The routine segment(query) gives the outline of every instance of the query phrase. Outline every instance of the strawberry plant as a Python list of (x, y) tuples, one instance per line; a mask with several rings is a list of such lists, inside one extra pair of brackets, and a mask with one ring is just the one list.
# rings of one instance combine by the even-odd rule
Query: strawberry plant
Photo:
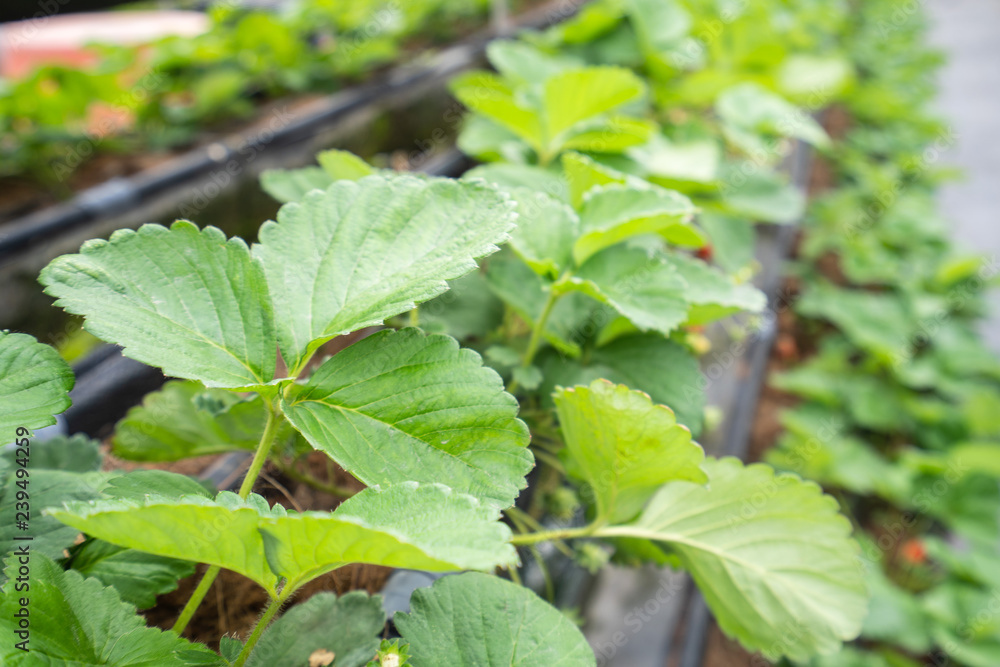
[[(598, 539), (656, 552), (690, 570), (726, 631), (770, 656), (809, 657), (854, 636), (866, 602), (847, 523), (816, 486), (760, 466), (707, 458), (671, 410), (624, 386), (598, 380), (558, 389), (554, 397), (564, 471), (590, 509), (586, 526), (511, 532), (500, 511), (510, 511), (533, 463), (528, 430), (497, 374), (450, 337), (409, 328), (379, 330), (324, 360), (323, 344), (337, 336), (374, 326), (440, 294), (507, 238), (533, 276), (585, 297), (641, 327), (664, 333), (693, 316), (712, 318), (735, 306), (723, 297), (741, 289), (661, 247), (641, 251), (651, 262), (650, 295), (614, 292), (632, 234), (621, 225), (666, 232), (687, 226), (688, 205), (681, 196), (646, 186), (615, 184), (581, 197), (581, 209), (529, 194), (514, 199), (477, 179), (459, 181), (378, 174), (338, 181), (285, 205), (252, 246), (187, 222), (122, 231), (51, 263), (40, 279), (62, 308), (83, 317), (88, 330), (177, 379), (132, 412), (120, 425), (115, 448), (138, 459), (167, 460), (237, 447), (255, 451), (239, 492), (212, 493), (183, 475), (154, 471), (100, 472), (94, 446), (84, 439), (57, 443), (61, 456), (33, 458), (49, 447), (34, 443), (25, 474), (33, 486), (45, 474), (76, 480), (37, 499), (34, 520), (48, 530), (46, 550), (31, 555), (31, 650), (51, 661), (78, 659), (107, 664), (235, 665), (299, 664), (318, 650), (336, 654), (338, 664), (389, 664), (404, 652), (376, 642), (384, 620), (378, 601), (360, 594), (319, 595), (278, 615), (307, 582), (351, 562), (439, 571), (508, 569), (518, 562), (517, 548), (554, 540), (581, 546)], [(594, 656), (573, 624), (529, 591), (494, 576), (470, 573), (444, 579), (416, 596), (410, 614), (395, 616), (410, 665), (595, 663)], [(329, 512), (287, 510), (252, 492), (265, 464), (305, 447), (320, 451), (366, 486)], [(16, 333), (3, 337), (3, 394), (29, 388), (17, 411), (4, 412), (5, 427), (39, 428), (65, 407), (71, 375), (50, 349)], [(221, 568), (239, 573), (265, 590), (270, 600), (246, 641), (224, 638), (220, 655), (179, 638)], [(189, 572), (192, 562), (210, 566), (171, 632), (146, 627), (133, 610)], [(653, 207), (654, 227), (601, 214), (595, 227), (586, 226), (588, 203), (624, 194)], [(1, 602), (4, 632), (16, 632), (18, 564), (10, 557)], [(712, 297), (693, 303), (660, 292), (676, 272)], [(552, 211), (564, 216), (570, 236), (548, 245), (540, 225)], [(520, 363), (528, 369), (547, 325), (541, 314)], [(3, 648), (9, 664), (30, 664), (31, 657), (11, 644)], [(565, 242), (580, 228), (601, 232), (583, 245)], [(6, 506), (19, 473), (7, 466), (3, 502)], [(671, 305), (668, 321), (649, 301)], [(126, 563), (138, 582), (114, 574)], [(783, 627), (800, 629), (790, 640)]]

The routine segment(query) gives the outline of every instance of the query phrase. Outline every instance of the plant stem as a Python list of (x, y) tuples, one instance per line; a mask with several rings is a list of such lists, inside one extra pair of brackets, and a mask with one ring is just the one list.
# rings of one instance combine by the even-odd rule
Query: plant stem
[[(252, 462), (239, 491), (239, 495), (243, 500), (248, 496), (274, 444), (283, 417), (276, 407), (269, 403), (267, 421)], [(173, 629), (179, 635), (183, 633), (191, 619), (220, 572), (221, 568), (213, 565), (205, 573), (202, 579), (178, 617)]]
[[(535, 355), (541, 342), (544, 330), (553, 308), (560, 295), (556, 294), (555, 290), (551, 288), (541, 314), (537, 320), (531, 334), (526, 352), (521, 364), (522, 369), (531, 366)], [(518, 386), (518, 382), (515, 377), (511, 382), (507, 389), (508, 393), (514, 393)]]
[(271, 405), (269, 410), (265, 428), (251, 464), (240, 488), (238, 494), (241, 499), (245, 499), (251, 491), (264, 464), (267, 460), (274, 443), (283, 418), (280, 412)]
[(208, 568), (180, 614), (172, 629), (180, 636), (187, 626), (201, 602), (214, 582), (221, 568), (214, 565)]
[(294, 480), (305, 484), (317, 490), (339, 498), (348, 498), (354, 495), (355, 491), (347, 488), (332, 484), (326, 484), (305, 473), (301, 472), (292, 465), (287, 465), (277, 460), (272, 460), (281, 473)]
[(515, 545), (529, 545), (544, 541), (568, 539), (587, 537), (593, 534), (595, 526), (586, 526), (579, 528), (573, 528), (553, 530), (512, 536), (510, 542)]
[(247, 640), (242, 650), (234, 663), (234, 667), (243, 667), (253, 649), (270, 622), (283, 605), (287, 598), (284, 593), (277, 598), (271, 600)]

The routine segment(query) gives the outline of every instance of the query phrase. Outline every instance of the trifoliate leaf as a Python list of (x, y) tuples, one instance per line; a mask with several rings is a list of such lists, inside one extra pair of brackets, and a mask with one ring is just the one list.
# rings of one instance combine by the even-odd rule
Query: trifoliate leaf
[[(113, 544), (163, 556), (220, 566), (248, 577), (269, 591), (273, 591), (277, 580), (265, 561), (263, 541), (257, 527), (262, 513), (270, 513), (263, 498), (253, 495), (245, 502), (230, 492), (222, 492), (214, 501), (198, 495), (171, 499), (155, 496), (140, 500), (105, 500), (67, 503), (64, 508), (48, 510), (50, 516), (89, 535)], [(274, 512), (282, 512), (281, 506), (275, 506)]]
[(0, 649), (3, 664), (12, 667), (34, 667), (41, 664), (91, 667), (222, 667), (225, 663), (206, 647), (180, 638), (175, 633), (146, 627), (143, 618), (135, 614), (135, 608), (121, 600), (113, 588), (103, 587), (97, 579), (85, 579), (75, 571), (65, 571), (43, 555), (33, 553), (28, 584), (30, 588), (30, 652), (20, 650), (15, 643), (18, 620), (14, 615), (21, 609), (20, 600), (25, 593), (15, 591), (13, 579), (17, 577), (16, 559), (7, 559), (8, 582), (0, 598), (0, 628), (7, 639)]
[(510, 531), (495, 509), (482, 505), (473, 497), (457, 493), (442, 485), (407, 482), (390, 487), (366, 489), (340, 505), (334, 513), (310, 512), (262, 519), (261, 524), (268, 561), (274, 570), (289, 580), (286, 585), (295, 587), (315, 577), (352, 562), (435, 571), (447, 571), (467, 569), (490, 570), (497, 566), (510, 566), (518, 561), (514, 547), (509, 544)]
[(138, 231), (118, 230), (109, 241), (93, 240), (84, 244), (79, 254), (61, 256), (48, 265), (39, 276), (47, 294), (57, 297), (56, 305), (85, 318), (85, 328), (99, 338), (124, 346), (124, 355), (163, 369), (168, 376), (199, 380), (209, 387), (235, 388), (269, 384), (275, 372), (276, 349), (273, 319), (268, 291), (259, 262), (253, 260), (245, 243), (239, 239), (227, 240), (220, 230), (211, 226), (201, 230), (188, 221), (178, 221), (169, 229), (159, 225), (145, 224)]
[(690, 225), (695, 209), (690, 200), (676, 192), (656, 187), (638, 188), (626, 185), (611, 184), (589, 192), (584, 201), (581, 213), (580, 236), (573, 247), (573, 256), (577, 264), (581, 265), (589, 258), (603, 249), (640, 234), (658, 233), (674, 243), (701, 245), (700, 234), (691, 230)]
[(556, 285), (565, 291), (578, 290), (612, 306), (641, 330), (654, 330), (667, 335), (689, 317), (687, 295), (690, 287), (672, 263), (660, 254), (649, 255), (642, 249), (619, 245), (605, 249), (594, 255), (567, 281), (561, 281)]
[(98, 578), (104, 585), (114, 587), (123, 600), (141, 609), (152, 607), (156, 602), (156, 596), (175, 590), (179, 579), (193, 575), (195, 571), (195, 563), (159, 556), (111, 544), (101, 540), (89, 540), (72, 552), (71, 568), (85, 576)]
[(395, 614), (394, 621), (405, 641), (409, 642), (411, 655), (410, 662), (414, 667), (465, 667), (472, 664), (481, 667), (584, 667), (596, 665), (594, 654), (578, 629), (566, 616), (539, 598), (531, 590), (493, 576), (475, 572), (441, 578), (429, 588), (419, 589), (413, 594), (410, 614)]
[(676, 414), (678, 422), (686, 426), (695, 434), (700, 433), (704, 408), (706, 380), (701, 373), (697, 359), (684, 347), (657, 334), (637, 334), (619, 338), (593, 350), (586, 362), (549, 355), (542, 361), (545, 380), (540, 391), (543, 397), (549, 397), (558, 385), (566, 387), (581, 384), (590, 384), (594, 379), (602, 378), (631, 387), (649, 394), (653, 402), (671, 407)]
[(379, 647), (379, 636), (384, 629), (385, 615), (379, 598), (369, 596), (361, 591), (354, 591), (339, 597), (332, 593), (318, 593), (308, 600), (291, 608), (266, 630), (246, 663), (247, 667), (302, 667), (308, 664), (310, 656), (318, 650), (327, 650), (335, 656), (333, 664), (337, 667), (364, 667)]
[(312, 446), (324, 452), (364, 483), (390, 485), (405, 481), (432, 482), (445, 479), (454, 490), (476, 496), (489, 506), (511, 506), (532, 463), (526, 426), (516, 418), (518, 402), (504, 391), (500, 377), (491, 369), (482, 366), (481, 358), (472, 350), (460, 349), (454, 339), (439, 335), (425, 335), (417, 329), (378, 332), (336, 354), (314, 372), (307, 383), (292, 387), (283, 399), (282, 410)]
[(615, 67), (589, 67), (560, 72), (546, 81), (544, 87), (545, 135), (550, 140), (582, 121), (612, 110), (643, 95), (645, 91), (645, 85), (639, 77), (627, 69)]
[(274, 302), (279, 342), (284, 359), (294, 374), (317, 347), (334, 336), (377, 324), (447, 290), (446, 280), (460, 277), (476, 267), (474, 259), (492, 253), (514, 225), (513, 205), (500, 192), (483, 184), (445, 179), (423, 179), (410, 176), (369, 176), (355, 182), (339, 181), (323, 192), (310, 193), (301, 201), (285, 205), (278, 213), (278, 221), (262, 225), (254, 254), (262, 260)]
[(61, 413), (68, 408), (71, 402), (67, 394), (75, 382), (74, 374), (66, 362), (61, 359), (57, 351), (50, 346), (39, 343), (29, 335), (0, 331), (0, 444), (12, 443), (17, 439), (17, 427), (36, 429), (56, 423), (54, 415)]
[(655, 405), (647, 394), (602, 380), (596, 380), (588, 386), (579, 386), (558, 390), (554, 398), (568, 455), (573, 461), (571, 468), (580, 474), (592, 493), (598, 521), (621, 522), (633, 518), (661, 485), (670, 480), (708, 481), (699, 466), (704, 458), (703, 450), (692, 441), (690, 431), (677, 423), (673, 411), (662, 405)]
[[(142, 461), (171, 461), (191, 457), (243, 449), (252, 451), (256, 448), (266, 421), (266, 408), (259, 396), (247, 401), (226, 390), (211, 390), (196, 382), (171, 381), (165, 384), (161, 390), (145, 395), (142, 405), (131, 408), (116, 428), (113, 444), (114, 455), (127, 459)], [(216, 410), (207, 409), (205, 401), (216, 402)]]
[(697, 583), (721, 628), (751, 650), (759, 650), (772, 660), (782, 654), (794, 660), (804, 660), (813, 655), (834, 652), (842, 643), (857, 636), (866, 613), (867, 597), (856, 543), (850, 538), (851, 524), (837, 512), (837, 501), (823, 494), (818, 486), (791, 475), (777, 475), (768, 467), (756, 463), (746, 467), (736, 459), (706, 460), (703, 465), (709, 479), (708, 487), (686, 482), (669, 482), (654, 496), (635, 523), (599, 530), (598, 535), (643, 538), (669, 544)]
[(516, 254), (538, 274), (556, 278), (572, 264), (571, 248), (579, 233), (580, 221), (576, 213), (566, 204), (543, 193), (522, 188), (509, 190), (517, 205), (518, 225), (512, 234), (510, 244)]

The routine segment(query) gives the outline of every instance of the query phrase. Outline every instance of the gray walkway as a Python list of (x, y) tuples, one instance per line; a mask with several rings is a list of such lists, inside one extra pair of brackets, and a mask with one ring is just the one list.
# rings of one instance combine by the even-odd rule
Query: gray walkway
[[(954, 236), (961, 247), (1000, 259), (1000, 0), (928, 0), (927, 10), (931, 19), (931, 37), (933, 44), (947, 53), (950, 61), (941, 71), (938, 109), (951, 123), (958, 137), (957, 143), (943, 158), (943, 163), (957, 166), (965, 171), (965, 179), (944, 186), (939, 197), (939, 209), (954, 225)], [(991, 295), (992, 319), (982, 328), (987, 341), (995, 351), (1000, 352), (1000, 290), (994, 289)]]

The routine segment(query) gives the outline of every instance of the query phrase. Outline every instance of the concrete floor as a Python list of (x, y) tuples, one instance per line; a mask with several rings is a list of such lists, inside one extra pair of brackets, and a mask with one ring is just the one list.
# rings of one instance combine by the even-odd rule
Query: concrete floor
[[(959, 246), (996, 259), (1000, 257), (1000, 121), (1000, 0), (928, 0), (926, 7), (931, 19), (931, 42), (948, 54), (948, 64), (941, 70), (938, 108), (943, 116), (950, 121), (957, 136), (957, 143), (943, 157), (942, 164), (958, 166), (966, 172), (963, 180), (944, 186), (939, 195), (939, 210), (954, 224), (954, 236)], [(992, 349), (1000, 354), (1000, 290), (994, 289), (989, 298), (992, 316), (983, 326), (983, 334)]]

